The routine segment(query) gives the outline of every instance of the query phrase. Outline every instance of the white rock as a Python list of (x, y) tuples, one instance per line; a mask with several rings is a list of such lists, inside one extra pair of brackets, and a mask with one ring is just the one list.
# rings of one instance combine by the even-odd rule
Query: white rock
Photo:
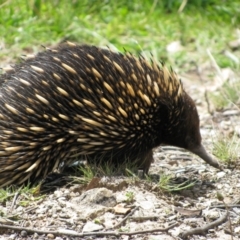
[(154, 206), (153, 202), (149, 201), (143, 201), (139, 202), (139, 203), (141, 207), (142, 208), (146, 210), (151, 209), (155, 208), (154, 207)]
[(98, 224), (96, 224), (92, 222), (88, 221), (84, 226), (83, 228), (83, 232), (90, 232), (97, 231), (103, 229), (103, 226)]
[(206, 212), (205, 215), (207, 218), (214, 220), (219, 218), (220, 216), (219, 217), (219, 212), (214, 210), (213, 210)]
[(217, 178), (218, 179), (219, 179), (225, 176), (226, 174), (226, 173), (222, 171), (220, 172), (219, 172), (216, 174)]
[(235, 228), (234, 231), (236, 234), (240, 234), (240, 226), (239, 226)]

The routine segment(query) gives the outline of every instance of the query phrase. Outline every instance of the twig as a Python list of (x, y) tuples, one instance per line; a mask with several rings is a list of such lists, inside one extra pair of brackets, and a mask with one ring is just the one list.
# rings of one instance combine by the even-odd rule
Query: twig
[(214, 205), (209, 207), (210, 209), (217, 208), (223, 208), (223, 209), (227, 208), (228, 207), (229, 208), (235, 208), (233, 207), (239, 208), (240, 206), (240, 204), (228, 204), (227, 207), (226, 206), (227, 205), (222, 204), (220, 205)]
[(212, 52), (208, 49), (207, 48), (207, 53), (210, 58), (210, 60), (211, 60), (214, 67), (216, 71), (220, 78), (221, 78), (222, 82), (224, 82), (224, 80), (221, 70), (216, 61), (211, 53)]
[(78, 237), (93, 236), (116, 236), (118, 237), (123, 235), (127, 235), (129, 236), (134, 235), (151, 233), (156, 232), (166, 232), (174, 227), (178, 225), (178, 223), (175, 223), (165, 228), (155, 228), (147, 230), (140, 231), (126, 232), (111, 231), (107, 232), (95, 232), (79, 233), (75, 231), (71, 230), (48, 231), (44, 230), (40, 230), (31, 228), (27, 228), (16, 226), (11, 226), (3, 224), (0, 224), (0, 229), (9, 229), (19, 231), (25, 231), (29, 233), (48, 234), (53, 234), (54, 236), (58, 235), (62, 235)]
[(233, 240), (233, 232), (231, 220), (229, 214), (230, 216), (229, 212), (229, 208), (227, 204), (225, 203), (224, 199), (222, 200), (224, 205), (225, 205), (228, 215), (229, 226), (231, 234), (231, 240)]
[(154, 1), (149, 12), (149, 15), (153, 15), (152, 14), (155, 9), (158, 2), (158, 0), (154, 0)]
[(0, 5), (0, 8), (2, 8), (6, 5), (11, 3), (11, 0), (9, 0)]
[(224, 200), (224, 196), (220, 193), (222, 192), (217, 192), (217, 197), (219, 201), (222, 201), (226, 208), (228, 214), (229, 228), (230, 226), (231, 235), (231, 239), (233, 240), (233, 232), (231, 220), (229, 214), (229, 209), (227, 205)]
[(156, 220), (160, 217), (158, 216), (138, 216), (134, 217), (132, 216), (128, 218), (131, 219), (135, 221), (141, 221), (152, 220)]
[(211, 111), (210, 104), (208, 96), (207, 92), (208, 94), (207, 90), (205, 90), (204, 95), (207, 105), (208, 113), (212, 116), (213, 115), (213, 111)]
[(193, 229), (191, 229), (180, 234), (181, 236), (181, 238), (185, 239), (189, 236), (196, 234), (204, 235), (208, 230), (220, 225), (221, 224), (227, 220), (229, 214), (227, 210), (226, 214), (225, 214), (221, 217), (217, 219), (217, 220), (205, 225), (202, 227), (197, 228)]
[(122, 225), (135, 211), (140, 207), (138, 206), (136, 206), (130, 213), (125, 216), (127, 217), (125, 217), (118, 223), (112, 228), (115, 229)]
[(19, 195), (19, 191), (15, 193), (12, 203), (10, 208), (10, 212), (12, 212), (14, 208), (16, 201)]
[(179, 10), (178, 8), (178, 13), (181, 13), (184, 9), (188, 1), (189, 0), (183, 0), (181, 5), (180, 6)]

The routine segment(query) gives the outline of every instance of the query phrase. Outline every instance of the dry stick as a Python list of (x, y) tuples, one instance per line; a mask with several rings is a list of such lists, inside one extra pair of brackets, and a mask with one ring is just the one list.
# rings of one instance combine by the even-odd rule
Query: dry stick
[(160, 217), (158, 216), (139, 216), (133, 217), (135, 216), (130, 216), (129, 219), (136, 221), (141, 221), (152, 220), (156, 220)]
[(240, 206), (240, 204), (228, 204), (227, 206), (223, 204), (219, 205), (214, 205), (209, 207), (210, 209), (217, 208), (222, 208), (224, 209), (229, 208), (227, 209), (231, 208), (235, 208), (233, 207), (239, 208)]
[(233, 233), (231, 221), (229, 214), (229, 209), (226, 203), (225, 203), (223, 195), (219, 192), (217, 192), (217, 199), (220, 201), (222, 201), (226, 208), (228, 214), (228, 218), (229, 224), (231, 235), (231, 239), (233, 240)]
[(135, 211), (140, 207), (138, 206), (136, 206), (127, 216), (122, 219), (122, 221), (121, 221), (113, 227), (115, 229), (122, 225)]
[(205, 100), (207, 104), (208, 113), (211, 115), (213, 115), (213, 111), (211, 111), (210, 104), (208, 96), (208, 93), (206, 89), (204, 93)]
[(221, 70), (216, 61), (211, 53), (212, 52), (208, 49), (207, 48), (207, 53), (213, 65), (213, 66), (215, 69), (220, 78), (221, 78), (222, 82), (224, 82), (224, 80)]
[(182, 233), (181, 232), (181, 236), (184, 240), (185, 239), (189, 236), (196, 234), (204, 235), (208, 230), (220, 225), (221, 224), (227, 220), (229, 214), (227, 210), (226, 214), (219, 218), (217, 220), (205, 225), (202, 227), (197, 228), (193, 229), (191, 229)]
[(0, 229), (8, 229), (20, 231), (25, 231), (29, 233), (47, 234), (60, 235), (72, 236), (76, 237), (95, 236), (117, 236), (117, 237), (125, 235), (131, 236), (132, 235), (144, 234), (158, 232), (166, 232), (170, 229), (178, 225), (178, 223), (175, 223), (165, 228), (155, 228), (147, 230), (140, 231), (126, 232), (108, 231), (110, 232), (97, 232), (79, 233), (75, 232), (77, 231), (69, 230), (49, 231), (35, 229), (31, 228), (27, 228), (15, 226), (11, 226), (3, 224), (0, 224)]
[[(230, 226), (231, 235), (231, 239), (233, 240), (233, 232), (231, 220), (229, 214), (228, 214), (229, 228)], [(229, 208), (227, 204), (225, 203), (224, 198), (222, 201), (223, 203), (226, 207), (227, 213), (229, 213)]]
[(11, 0), (9, 0), (0, 5), (0, 9), (4, 7), (6, 5), (11, 3)]
[(10, 208), (10, 212), (12, 212), (14, 208), (16, 201), (19, 195), (19, 191), (15, 193), (12, 203)]
[(188, 0), (183, 0), (181, 5), (180, 6), (179, 10), (178, 8), (178, 13), (184, 12), (183, 11), (184, 9), (187, 4)]

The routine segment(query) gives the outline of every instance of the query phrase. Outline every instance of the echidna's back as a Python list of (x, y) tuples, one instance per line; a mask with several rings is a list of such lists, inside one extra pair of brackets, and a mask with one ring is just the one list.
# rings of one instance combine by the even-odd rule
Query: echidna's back
[[(106, 154), (117, 156), (115, 161), (120, 161), (119, 156), (129, 157), (129, 159), (139, 156), (145, 158), (151, 155), (151, 149), (162, 140), (158, 139), (156, 127), (164, 120), (165, 115), (159, 116), (160, 112), (165, 113), (168, 106), (181, 97), (182, 89), (181, 84), (173, 72), (169, 73), (167, 69), (158, 67), (154, 62), (151, 66), (143, 57), (136, 58), (129, 54), (125, 55), (90, 46), (77, 46), (69, 44), (54, 50), (46, 50), (18, 65), (10, 72), (1, 76), (0, 82), (3, 82), (0, 91), (1, 96), (0, 101), (0, 187), (14, 183), (20, 184), (30, 178), (34, 180), (43, 177), (48, 173), (59, 167), (64, 161), (70, 162), (71, 156), (75, 154), (81, 155), (100, 156)], [(149, 166), (151, 161), (147, 160), (147, 169)], [(139, 163), (146, 161), (141, 159)]]

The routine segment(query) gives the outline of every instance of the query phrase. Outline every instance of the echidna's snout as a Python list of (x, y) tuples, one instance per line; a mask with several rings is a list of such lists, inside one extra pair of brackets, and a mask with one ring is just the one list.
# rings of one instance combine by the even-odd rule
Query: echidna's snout
[(192, 148), (193, 149), (189, 149), (191, 152), (197, 155), (210, 165), (216, 168), (221, 169), (221, 167), (218, 161), (212, 156), (208, 153), (207, 152), (203, 145), (201, 144), (197, 146)]

